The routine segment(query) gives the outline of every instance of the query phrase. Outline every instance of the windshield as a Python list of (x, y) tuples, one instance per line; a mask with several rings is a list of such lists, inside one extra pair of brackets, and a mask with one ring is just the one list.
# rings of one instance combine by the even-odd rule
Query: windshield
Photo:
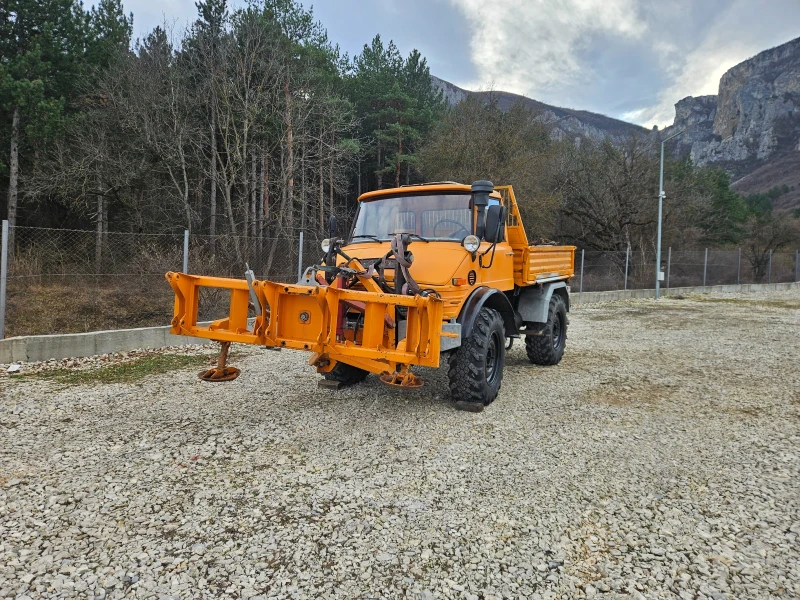
[(411, 233), (430, 240), (461, 242), (466, 236), (472, 233), (472, 214), (469, 194), (431, 194), (427, 195), (388, 197), (367, 200), (360, 203), (352, 238), (353, 242), (366, 242), (373, 240), (387, 241), (396, 233)]

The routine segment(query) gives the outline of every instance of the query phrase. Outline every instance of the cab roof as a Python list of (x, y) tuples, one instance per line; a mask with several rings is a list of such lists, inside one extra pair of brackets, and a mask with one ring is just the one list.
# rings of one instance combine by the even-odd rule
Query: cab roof
[[(425, 183), (378, 190), (365, 193), (358, 197), (358, 201), (371, 200), (381, 197), (389, 197), (401, 195), (411, 195), (417, 193), (446, 192), (457, 192), (470, 194), (472, 190), (470, 185), (453, 182), (436, 182), (432, 183)], [(489, 196), (493, 198), (501, 199), (499, 192), (493, 191)]]

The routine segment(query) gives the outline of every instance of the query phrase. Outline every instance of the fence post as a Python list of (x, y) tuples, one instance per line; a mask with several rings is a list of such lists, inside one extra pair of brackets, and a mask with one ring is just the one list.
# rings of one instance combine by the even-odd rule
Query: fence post
[(768, 284), (772, 283), (771, 282), (771, 276), (772, 256), (772, 250), (769, 251), (768, 266)]
[(189, 229), (184, 230), (183, 253), (183, 273), (186, 274), (188, 273), (188, 265), (189, 243)]
[(629, 265), (629, 259), (630, 247), (629, 245), (626, 249), (626, 260), (625, 264), (624, 283), (624, 290), (627, 290), (628, 271)]
[(740, 285), (741, 262), (742, 252), (742, 248), (740, 247), (738, 251), (738, 256), (737, 277), (737, 285)]
[(8, 261), (8, 250), (9, 224), (7, 220), (2, 220), (2, 238), (0, 244), (0, 340), (5, 338), (6, 293), (7, 287)]
[(669, 289), (670, 285), (670, 281), (671, 259), (671, 247), (669, 247), (668, 250), (667, 266), (666, 279), (666, 288)]
[(582, 249), (581, 254), (581, 261), (580, 276), (579, 293), (582, 293), (583, 281), (584, 265), (584, 261), (585, 251), (586, 250)]
[(304, 232), (300, 230), (299, 237), (298, 264), (298, 283), (302, 279), (303, 271), (303, 256), (304, 236)]
[(708, 248), (706, 248), (705, 251), (704, 265), (703, 276), (703, 287), (706, 287), (707, 268), (708, 256)]

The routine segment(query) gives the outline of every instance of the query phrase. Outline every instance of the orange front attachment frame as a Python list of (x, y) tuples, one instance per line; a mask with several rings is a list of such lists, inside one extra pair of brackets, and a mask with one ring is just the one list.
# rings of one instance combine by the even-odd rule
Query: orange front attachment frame
[[(169, 272), (166, 277), (175, 293), (175, 315), (171, 324), (170, 333), (225, 342), (233, 342), (310, 351), (314, 353), (311, 362), (323, 370), (338, 362), (344, 362), (375, 373), (394, 370), (396, 365), (418, 365), (435, 367), (439, 365), (442, 318), (442, 301), (436, 297), (406, 296), (380, 292), (351, 290), (330, 286), (311, 286), (253, 281), (253, 290), (263, 310), (249, 327), (248, 317), (250, 289), (246, 280), (191, 275)], [(231, 294), (229, 315), (206, 326), (197, 325), (200, 287), (229, 289)], [(360, 340), (347, 339), (340, 333), (339, 312), (355, 307), (363, 308), (364, 317)], [(407, 307), (405, 338), (395, 343), (395, 307)]]

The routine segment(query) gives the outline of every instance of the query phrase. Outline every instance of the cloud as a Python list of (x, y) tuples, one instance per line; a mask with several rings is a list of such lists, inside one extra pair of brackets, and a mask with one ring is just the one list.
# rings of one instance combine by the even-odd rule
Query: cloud
[(626, 112), (621, 116), (627, 120), (648, 126), (655, 125), (662, 127), (672, 124), (675, 114), (674, 106), (677, 101), (689, 96), (715, 95), (718, 91), (720, 78), (727, 70), (761, 50), (748, 44), (729, 42), (719, 42), (715, 40), (704, 44), (681, 59), (670, 64), (669, 69), (677, 72), (672, 84), (658, 92), (655, 104)]
[(682, 48), (665, 40), (656, 41), (654, 45), (660, 57), (659, 66), (669, 75), (670, 83), (658, 92), (652, 104), (622, 114), (624, 119), (649, 126), (653, 125), (666, 126), (672, 124), (675, 112), (674, 107), (676, 102), (688, 96), (716, 95), (720, 79), (727, 70), (772, 45), (764, 42), (758, 35), (754, 38), (733, 33), (741, 28), (743, 17), (746, 13), (740, 3), (731, 4), (727, 12), (718, 13), (717, 18), (707, 29), (698, 32), (693, 49)]
[(467, 83), (472, 88), (485, 86), (489, 82), (498, 82), (504, 90), (535, 96), (569, 85), (582, 78), (584, 67), (578, 57), (590, 36), (605, 35), (635, 39), (644, 36), (647, 26), (637, 15), (636, 0), (564, 0), (557, 2), (547, 0), (451, 0), (466, 16), (472, 27), (470, 47), (473, 62), (477, 70), (479, 80)]
[(800, 3), (796, 0), (774, 0), (759, 2), (749, 0), (451, 0), (470, 25), (470, 57), (478, 75), (473, 80), (456, 82), (469, 88), (485, 88), (489, 82), (498, 89), (519, 93), (545, 102), (601, 112), (647, 126), (672, 124), (675, 103), (684, 97), (717, 93), (719, 80), (725, 71), (759, 52), (797, 36), (800, 19)]
[[(412, 48), (419, 48), (427, 58), (434, 74), (469, 89), (497, 89), (523, 94), (548, 103), (604, 113), (648, 126), (672, 124), (675, 103), (684, 97), (717, 93), (719, 78), (729, 68), (761, 51), (800, 35), (800, 0), (405, 0), (400, 10), (393, 0), (314, 0), (315, 15), (328, 27), (332, 39), (353, 55), (378, 32), (386, 40), (393, 39), (405, 54)], [(192, 22), (198, 12), (192, 0), (123, 0), (125, 10), (134, 12), (135, 37), (143, 36), (165, 19), (178, 30)], [(232, 9), (245, 6), (248, 0), (228, 0)], [(312, 0), (300, 0), (308, 7)]]

